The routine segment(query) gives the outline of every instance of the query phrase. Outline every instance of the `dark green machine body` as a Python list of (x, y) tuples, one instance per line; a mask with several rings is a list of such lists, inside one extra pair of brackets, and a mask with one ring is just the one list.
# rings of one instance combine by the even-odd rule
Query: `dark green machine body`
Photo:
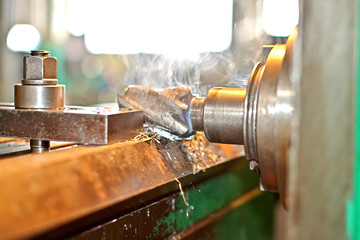
[[(182, 185), (183, 193), (179, 191), (161, 197), (154, 202), (144, 203), (141, 207), (112, 220), (76, 235), (73, 239), (229, 239), (272, 239), (273, 231), (273, 212), (276, 195), (257, 191), (258, 185), (257, 176), (249, 170), (246, 158), (240, 158), (223, 164), (196, 175), (192, 175), (179, 179)], [(175, 180), (173, 184), (178, 184)]]

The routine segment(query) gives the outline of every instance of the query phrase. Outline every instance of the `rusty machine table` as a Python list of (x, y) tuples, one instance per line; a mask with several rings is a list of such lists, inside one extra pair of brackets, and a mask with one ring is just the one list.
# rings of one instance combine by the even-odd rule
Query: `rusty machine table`
[[(196, 212), (207, 205), (198, 205), (193, 202), (192, 196), (201, 195), (202, 183), (228, 172), (238, 185), (226, 199), (218, 196), (230, 194), (224, 181), (224, 189), (213, 189), (212, 192), (219, 203), (217, 207), (206, 206), (204, 211), (215, 212), (229, 204), (239, 196), (241, 203), (246, 202), (259, 194), (256, 177), (249, 171), (245, 160), (233, 160), (243, 155), (243, 148), (239, 146), (212, 144), (208, 143), (200, 133), (193, 140), (185, 141), (172, 141), (143, 133), (131, 140), (103, 146), (65, 146), (53, 144), (54, 148), (49, 152), (35, 154), (25, 150), (19, 155), (6, 155), (0, 158), (0, 239), (15, 239), (31, 238), (48, 239), (72, 237), (79, 239), (97, 238), (99, 233), (113, 239), (143, 239), (148, 238), (159, 239), (187, 235), (183, 231), (194, 225), (199, 220), (208, 218)], [(175, 213), (180, 214), (172, 223), (160, 225), (165, 229), (156, 229), (159, 220)], [(26, 143), (12, 139), (2, 139), (0, 145), (15, 146), (26, 146)], [(182, 218), (190, 222), (182, 228), (174, 227)], [(238, 170), (247, 176), (234, 175)], [(200, 190), (189, 196), (194, 189)], [(120, 229), (118, 223), (125, 221)], [(212, 188), (221, 186), (213, 183)], [(241, 178), (247, 181), (241, 183)]]

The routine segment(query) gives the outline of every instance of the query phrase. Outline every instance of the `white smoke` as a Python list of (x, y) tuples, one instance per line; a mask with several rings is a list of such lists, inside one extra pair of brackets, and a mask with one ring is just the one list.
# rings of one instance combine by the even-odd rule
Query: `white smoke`
[(195, 96), (205, 96), (208, 90), (213, 87), (223, 87), (227, 86), (244, 88), (246, 87), (249, 75), (247, 74), (238, 74), (236, 65), (231, 54), (227, 53), (203, 53), (189, 59), (177, 59), (166, 55), (148, 54), (141, 54), (135, 55), (133, 59), (124, 56), (124, 62), (128, 65), (128, 69), (124, 76), (122, 84), (119, 88), (120, 92), (129, 85), (138, 85), (150, 87), (157, 90), (166, 88), (181, 87), (188, 87)]

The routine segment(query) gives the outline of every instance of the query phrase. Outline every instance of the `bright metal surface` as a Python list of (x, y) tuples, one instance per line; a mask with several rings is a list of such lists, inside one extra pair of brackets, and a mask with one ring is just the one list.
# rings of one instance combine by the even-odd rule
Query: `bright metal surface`
[(30, 142), (30, 144), (32, 152), (37, 153), (42, 153), (48, 151), (49, 151), (50, 147), (50, 141), (44, 140), (39, 140), (31, 139)]
[(57, 85), (57, 59), (50, 56), (49, 51), (39, 50), (31, 51), (31, 56), (24, 56), (24, 79), (22, 80), (22, 84), (15, 84), (14, 103), (16, 108), (52, 109), (65, 107), (65, 86), (61, 85)]
[(204, 127), (204, 121), (203, 123), (204, 117), (204, 108), (205, 98), (193, 98), (190, 109), (190, 119), (193, 126), (193, 129), (196, 131), (203, 131)]
[(276, 127), (274, 131), (275, 141), (276, 142), (275, 149), (276, 168), (277, 176), (276, 175), (278, 189), (282, 203), (287, 209), (289, 200), (288, 185), (289, 180), (288, 177), (289, 174), (288, 167), (290, 159), (291, 133), (291, 121), (293, 120), (295, 108), (294, 101), (295, 94), (291, 80), (292, 77), (291, 72), (293, 61), (293, 55), (294, 47), (298, 34), (298, 30), (296, 27), (288, 38), (286, 45), (285, 55), (283, 60), (281, 69), (279, 75), (279, 79), (277, 84), (276, 101), (275, 107), (277, 112), (275, 119)]
[(148, 87), (140, 86), (133, 86), (126, 89), (123, 95), (118, 95), (118, 102), (121, 107), (134, 107), (143, 111), (145, 115), (148, 125), (157, 125), (158, 127), (167, 129), (167, 131), (179, 136), (186, 137), (194, 134), (189, 114), (191, 101), (193, 100), (193, 96), (188, 88), (181, 87), (166, 89), (160, 92), (158, 92)]
[[(257, 118), (257, 110), (259, 90), (260, 83), (262, 74), (265, 66), (258, 62), (254, 67), (249, 80), (247, 88), (247, 93), (245, 99), (245, 105), (244, 109), (245, 113), (243, 123), (244, 121), (244, 128), (243, 126), (244, 132), (244, 142), (245, 152), (247, 157), (250, 161), (258, 159), (257, 150), (256, 126)], [(254, 168), (258, 165), (257, 162), (253, 162)]]
[(207, 137), (211, 142), (235, 144), (243, 144), (243, 112), (246, 89), (218, 88), (211, 89), (205, 99), (194, 97), (188, 88), (181, 87), (168, 89), (158, 92), (150, 88), (141, 86), (128, 87), (123, 96), (119, 96), (118, 101), (121, 106), (129, 106), (128, 104), (139, 109), (143, 110), (147, 118), (147, 122), (151, 125), (155, 124), (181, 137), (186, 137), (194, 134), (194, 130), (199, 131), (204, 131)]
[(296, 28), (289, 38), (286, 45), (276, 45), (272, 47), (270, 52), (267, 57), (265, 64), (260, 63), (254, 67), (252, 74), (249, 81), (245, 106), (245, 124), (244, 131), (245, 147), (247, 155), (250, 160), (250, 168), (260, 174), (260, 187), (265, 190), (279, 192), (283, 205), (287, 208), (287, 167), (289, 159), (290, 139), (290, 122), (294, 111), (293, 96), (294, 96), (290, 80), (289, 70), (292, 60), (293, 45), (296, 39), (297, 33)]
[(276, 105), (277, 98), (276, 98), (278, 78), (285, 52), (285, 45), (277, 45), (274, 46), (267, 59), (261, 79), (259, 90), (259, 94), (257, 106), (256, 132), (257, 146), (257, 159), (259, 165), (262, 182), (266, 190), (273, 191), (278, 191), (276, 156), (276, 138), (275, 140), (276, 119), (278, 112)]
[[(204, 131), (209, 141), (218, 143), (239, 144), (244, 144), (243, 135), (244, 104), (246, 89), (234, 88), (212, 88), (207, 95), (203, 102), (203, 106), (200, 104), (193, 104), (192, 106), (191, 115), (196, 115), (190, 118), (194, 119), (197, 126), (197, 130)], [(197, 123), (201, 117), (202, 124), (197, 124)]]
[(61, 85), (25, 85), (15, 84), (15, 99), (14, 103), (16, 108), (30, 108), (49, 109), (60, 108), (65, 106), (65, 86)]
[(115, 110), (104, 108), (78, 107), (68, 107), (60, 109), (39, 110), (35, 109), (16, 109), (12, 107), (0, 107), (0, 119), (3, 119), (0, 123), (0, 136), (42, 140), (64, 141), (94, 144), (106, 144), (118, 141), (130, 139), (135, 136), (142, 130), (143, 124), (143, 113), (138, 110)]

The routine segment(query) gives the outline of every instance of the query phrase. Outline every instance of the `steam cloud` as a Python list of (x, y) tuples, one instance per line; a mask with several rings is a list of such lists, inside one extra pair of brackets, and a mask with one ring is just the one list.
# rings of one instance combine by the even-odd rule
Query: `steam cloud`
[(149, 87), (158, 90), (166, 88), (181, 87), (188, 87), (195, 96), (205, 96), (208, 90), (213, 87), (223, 87), (227, 86), (245, 88), (248, 80), (249, 74), (239, 74), (237, 70), (231, 54), (221, 53), (201, 53), (194, 59), (177, 59), (169, 57), (165, 55), (147, 54), (138, 54), (132, 59), (125, 57), (124, 61), (128, 64), (128, 69), (125, 75), (121, 86), (119, 87), (120, 93), (129, 85), (139, 85)]

